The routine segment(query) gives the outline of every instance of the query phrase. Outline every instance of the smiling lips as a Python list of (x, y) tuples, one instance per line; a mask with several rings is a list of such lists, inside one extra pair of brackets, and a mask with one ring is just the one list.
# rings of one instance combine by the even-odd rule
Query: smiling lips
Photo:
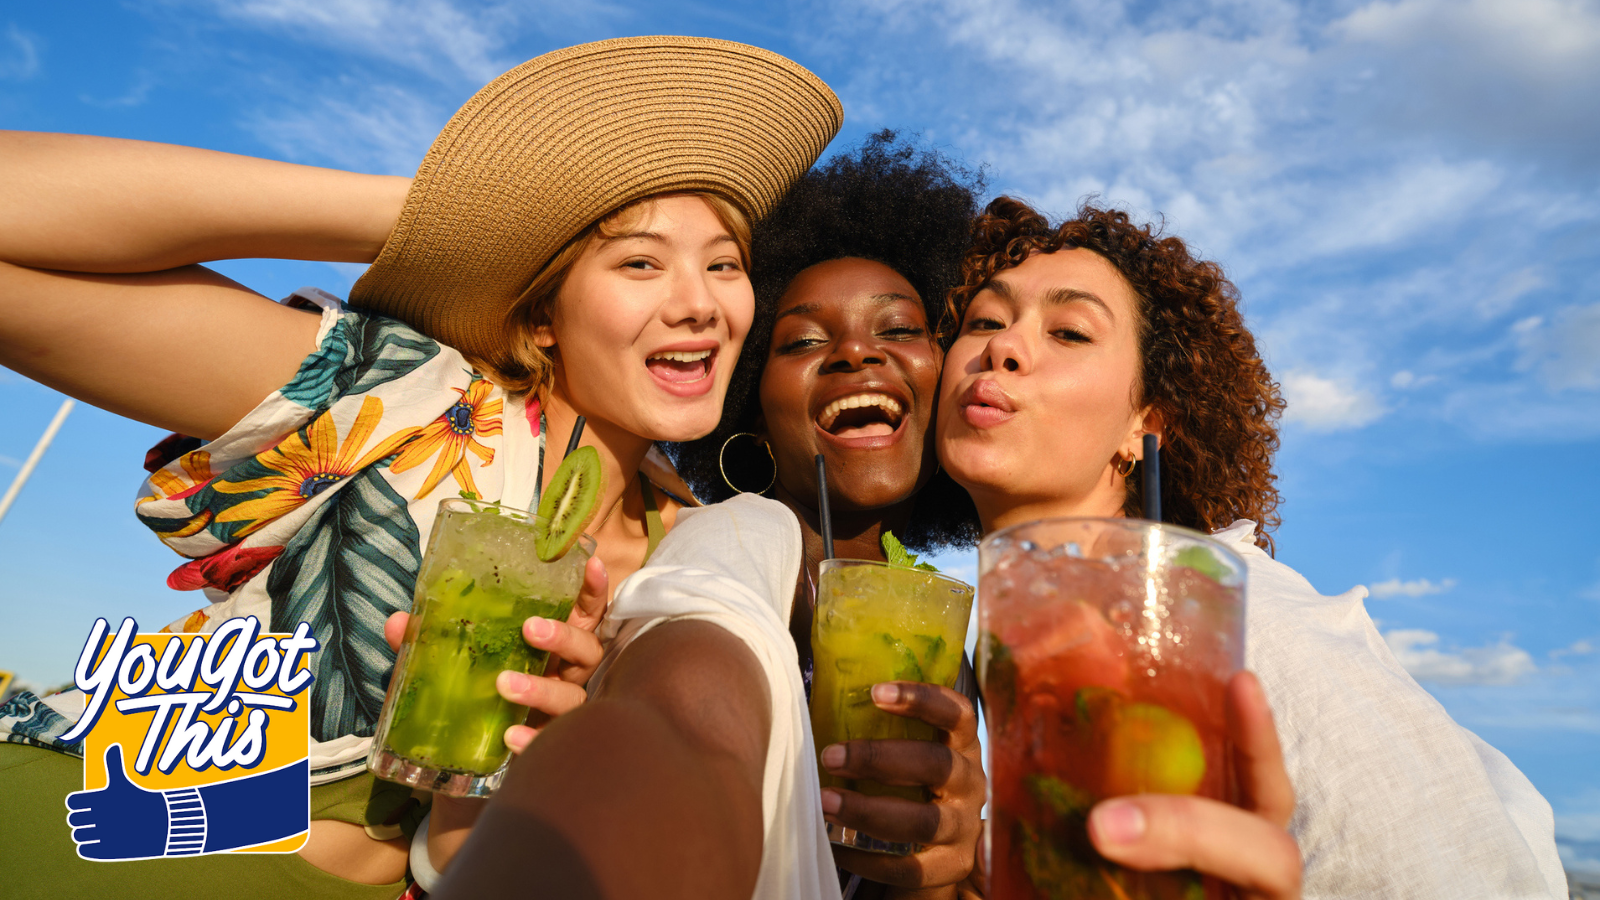
[(662, 351), (651, 355), (646, 361), (646, 366), (652, 374), (664, 381), (673, 384), (689, 384), (705, 378), (710, 374), (713, 350), (709, 349), (702, 350)]
[(828, 404), (816, 417), (817, 425), (824, 431), (837, 437), (847, 438), (878, 437), (892, 435), (899, 427), (903, 418), (903, 407), (900, 401), (883, 393), (869, 392), (839, 398)]

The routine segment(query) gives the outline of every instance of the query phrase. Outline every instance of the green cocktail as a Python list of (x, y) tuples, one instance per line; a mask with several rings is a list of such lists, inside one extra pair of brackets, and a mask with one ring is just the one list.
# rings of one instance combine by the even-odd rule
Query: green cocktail
[(419, 578), (412, 612), (369, 757), (369, 769), (379, 777), (453, 796), (488, 796), (497, 787), (511, 755), (503, 740), (507, 727), (523, 721), (529, 709), (500, 698), (494, 683), (502, 670), (542, 675), (549, 653), (531, 648), (522, 637), (522, 623), (532, 615), (565, 622), (577, 598), (594, 544), (586, 536), (560, 560), (544, 563), (533, 549), (541, 520), (529, 513), (471, 500), (443, 500)]
[[(936, 739), (933, 727), (920, 721), (878, 710), (870, 695), (873, 685), (894, 680), (953, 686), (959, 673), (973, 595), (973, 587), (931, 571), (860, 560), (829, 559), (821, 564), (812, 634), (814, 669), (810, 707), (814, 738), (818, 752), (830, 744), (861, 739)], [(895, 796), (918, 801), (928, 799), (923, 788), (885, 785), (874, 781), (842, 779), (821, 770), (822, 784), (877, 796)], [(901, 855), (915, 852), (915, 845), (882, 841), (830, 823), (828, 836), (837, 844)]]

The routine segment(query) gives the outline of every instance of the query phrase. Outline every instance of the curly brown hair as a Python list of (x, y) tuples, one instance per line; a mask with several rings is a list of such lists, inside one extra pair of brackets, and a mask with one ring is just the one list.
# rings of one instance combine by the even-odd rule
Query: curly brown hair
[[(1208, 534), (1241, 518), (1258, 522), (1257, 544), (1271, 551), (1280, 497), (1271, 463), (1279, 444), (1277, 421), (1285, 404), (1238, 309), (1239, 293), (1215, 262), (1194, 259), (1184, 242), (1148, 225), (1135, 225), (1126, 213), (1083, 203), (1074, 217), (1053, 228), (1045, 217), (1019, 200), (1002, 196), (992, 201), (973, 225), (973, 243), (963, 261), (963, 281), (949, 295), (947, 313), (958, 324), (973, 297), (998, 273), (1018, 265), (1034, 253), (1079, 248), (1090, 250), (1111, 262), (1139, 297), (1140, 384), (1136, 385), (1138, 404), (1150, 406), (1163, 423), (1162, 468), (1164, 519)], [(1123, 513), (1137, 516), (1143, 508), (1141, 479), (1129, 479)]]

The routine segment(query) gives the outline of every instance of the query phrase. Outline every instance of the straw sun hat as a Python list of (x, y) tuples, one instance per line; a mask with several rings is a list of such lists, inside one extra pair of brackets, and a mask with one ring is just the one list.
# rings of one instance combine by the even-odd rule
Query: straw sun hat
[(829, 87), (803, 67), (773, 52), (728, 41), (686, 37), (634, 37), (575, 46), (543, 55), (512, 69), (479, 91), (448, 123), (423, 160), (401, 214), (379, 256), (350, 292), (352, 305), (395, 317), (469, 355), (500, 363), (508, 357), (505, 314), (551, 257), (590, 223), (630, 201), (663, 192), (701, 190), (722, 194), (754, 219), (763, 216), (820, 154), (842, 124), (842, 107)]

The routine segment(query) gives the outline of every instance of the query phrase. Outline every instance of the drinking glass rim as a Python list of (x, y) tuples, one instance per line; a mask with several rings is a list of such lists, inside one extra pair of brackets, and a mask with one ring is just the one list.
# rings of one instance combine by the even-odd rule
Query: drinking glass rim
[[(474, 514), (483, 514), (487, 511), (484, 507), (493, 507), (498, 515), (505, 515), (524, 525), (548, 524), (548, 520), (534, 512), (496, 502), (462, 497), (448, 497), (440, 500), (437, 509), (437, 514), (442, 514), (448, 511), (456, 511)], [(573, 546), (581, 549), (592, 558), (597, 550), (597, 542), (589, 533), (581, 533)]]
[(820, 561), (819, 566), (819, 577), (823, 567), (831, 563), (840, 565), (851, 564), (878, 566), (887, 569), (916, 573), (920, 575), (935, 577), (961, 586), (969, 590), (976, 590), (973, 585), (938, 570), (929, 570), (891, 564), (885, 561), (835, 557), (831, 557)]
[[(1242, 577), (1249, 570), (1242, 556), (1213, 536), (1184, 526), (1131, 517), (1058, 516), (1025, 521), (1000, 529), (982, 537), (977, 546), (981, 555), (985, 547), (1024, 529), (1042, 526), (1078, 524), (1103, 526), (1127, 531), (1158, 532), (1200, 542), (1226, 555), (1227, 559), (1235, 563)], [(983, 569), (980, 561), (980, 574)]]

